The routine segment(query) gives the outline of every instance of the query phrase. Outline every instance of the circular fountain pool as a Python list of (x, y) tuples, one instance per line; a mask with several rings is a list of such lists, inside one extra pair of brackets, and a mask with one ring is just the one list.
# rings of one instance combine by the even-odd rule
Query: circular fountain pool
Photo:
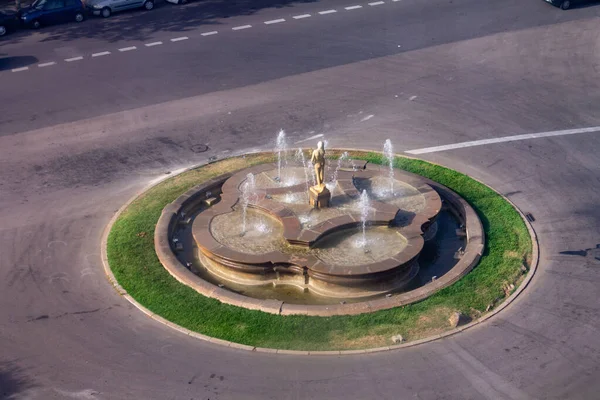
[[(298, 151), (294, 160), (273, 164), (262, 164), (242, 170), (230, 176), (219, 177), (190, 191), (166, 208), (161, 219), (170, 218), (158, 226), (165, 226), (171, 253), (197, 278), (182, 280), (204, 294), (234, 304), (283, 313), (326, 315), (364, 312), (409, 303), (424, 297), (423, 287), (429, 294), (446, 285), (437, 282), (456, 280), (474, 266), (482, 248), (481, 244), (476, 252), (469, 251), (469, 233), (482, 241), (481, 226), (472, 209), (454, 193), (440, 185), (409, 173), (384, 167), (359, 165), (345, 156), (327, 170), (327, 186), (332, 195), (329, 208), (315, 209), (309, 205), (307, 188), (312, 184), (310, 168)], [(166, 268), (177, 278), (177, 268), (163, 246), (157, 246), (157, 253)]]

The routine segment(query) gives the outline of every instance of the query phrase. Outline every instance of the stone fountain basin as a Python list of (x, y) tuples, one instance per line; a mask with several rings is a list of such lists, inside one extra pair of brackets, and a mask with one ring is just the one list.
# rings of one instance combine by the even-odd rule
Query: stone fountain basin
[[(356, 314), (400, 306), (424, 299), (435, 292), (456, 282), (476, 265), (482, 253), (484, 245), (483, 229), (475, 211), (461, 198), (444, 186), (411, 173), (395, 170), (395, 179), (415, 188), (426, 197), (435, 198), (425, 204), (438, 204), (429, 211), (431, 218), (420, 217), (428, 214), (427, 207), (421, 205), (416, 214), (409, 212), (398, 213), (393, 223), (401, 225), (396, 228), (412, 232), (416, 240), (423, 240), (422, 234), (433, 221), (441, 203), (438, 193), (442, 196), (445, 205), (464, 227), (466, 245), (455, 265), (440, 278), (416, 289), (379, 298), (372, 296), (390, 291), (389, 284), (404, 288), (418, 271), (417, 259), (405, 251), (399, 253), (410, 260), (400, 270), (392, 266), (375, 269), (370, 265), (335, 265), (336, 263), (311, 262), (304, 254), (292, 256), (279, 251), (256, 255), (239, 252), (214, 240), (208, 228), (213, 216), (235, 212), (239, 188), (249, 171), (257, 174), (276, 168), (271, 164), (266, 164), (232, 174), (226, 174), (205, 182), (191, 189), (164, 208), (155, 231), (155, 249), (161, 262), (173, 277), (204, 295), (232, 305), (278, 314), (333, 315)], [(189, 253), (177, 253), (175, 242), (185, 232), (192, 232), (203, 262), (213, 262), (203, 255), (205, 251), (215, 259), (215, 263), (230, 275), (247, 277), (244, 283), (258, 285), (279, 282), (306, 289), (327, 297), (333, 294), (347, 298), (350, 290), (361, 302), (354, 302), (323, 305), (311, 304), (294, 304), (268, 298), (249, 297), (208, 281), (195, 274), (194, 267), (184, 267)], [(288, 218), (288, 239), (299, 239), (307, 249), (318, 246), (320, 240), (336, 233), (327, 231), (326, 224), (303, 229), (303, 224), (290, 213), (294, 205), (276, 207), (267, 201), (279, 194), (284, 194), (293, 187), (273, 188), (263, 191), (264, 196), (253, 205), (259, 213), (267, 209), (276, 213), (266, 212), (284, 229), (280, 219)], [(388, 170), (369, 168), (363, 171), (341, 170), (337, 189), (358, 196), (357, 186), (361, 187), (360, 179), (387, 174)], [(359, 219), (353, 215), (340, 229), (356, 229)], [(293, 190), (303, 191), (307, 185), (299, 184)], [(299, 238), (297, 232), (312, 231)], [(197, 229), (202, 220), (207, 229)], [(195, 216), (192, 226), (188, 225), (191, 216)], [(227, 192), (235, 194), (233, 200), (227, 196)], [(263, 257), (269, 257), (267, 264)]]
[[(358, 253), (341, 254), (344, 250), (326, 249), (333, 240), (356, 230), (362, 224), (358, 210), (351, 209), (308, 227), (301, 223), (296, 212), (273, 198), (279, 195), (304, 192), (306, 183), (283, 187), (273, 187), (263, 176), (272, 176), (275, 165), (264, 164), (238, 172), (223, 183), (220, 202), (199, 214), (193, 222), (192, 233), (200, 253), (215, 265), (243, 273), (246, 281), (249, 274), (261, 275), (256, 279), (263, 281), (264, 277), (282, 271), (304, 275), (306, 288), (319, 291), (322, 295), (334, 297), (372, 296), (376, 294), (399, 290), (407, 285), (410, 277), (414, 277), (419, 269), (416, 259), (424, 245), (423, 232), (435, 219), (441, 208), (441, 199), (432, 187), (421, 182), (413, 190), (423, 198), (423, 205), (418, 213), (402, 219), (402, 225), (398, 226), (397, 216), (403, 211), (395, 206), (374, 200), (370, 202), (369, 231), (376, 229), (381, 233), (395, 236), (396, 240), (389, 241), (389, 248), (372, 249), (372, 257), (358, 257)], [(260, 178), (256, 181), (267, 183), (257, 188), (253, 201), (249, 204), (254, 210), (250, 219), (256, 219), (256, 213), (264, 213), (263, 222), (270, 226), (270, 232), (255, 232), (251, 230), (242, 236), (239, 203), (241, 188), (249, 172)], [(361, 194), (354, 184), (359, 179), (366, 180), (378, 176), (378, 170), (363, 170), (359, 171), (339, 171), (336, 197), (350, 203)], [(227, 279), (235, 280), (234, 276), (227, 272)], [(411, 184), (403, 180), (405, 186)]]

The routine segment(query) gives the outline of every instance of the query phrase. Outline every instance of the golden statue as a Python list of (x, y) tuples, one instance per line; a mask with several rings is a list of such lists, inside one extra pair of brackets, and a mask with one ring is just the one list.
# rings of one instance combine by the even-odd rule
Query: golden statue
[(314, 165), (316, 178), (316, 185), (321, 189), (324, 185), (324, 181), (325, 159), (325, 154), (324, 143), (320, 140), (317, 145), (317, 149), (315, 149), (312, 153), (311, 159), (311, 163)]
[(311, 162), (315, 167), (316, 185), (309, 189), (309, 203), (315, 208), (322, 208), (329, 207), (330, 203), (331, 195), (324, 182), (325, 160), (325, 151), (323, 142), (319, 141), (316, 148), (312, 153), (311, 158)]

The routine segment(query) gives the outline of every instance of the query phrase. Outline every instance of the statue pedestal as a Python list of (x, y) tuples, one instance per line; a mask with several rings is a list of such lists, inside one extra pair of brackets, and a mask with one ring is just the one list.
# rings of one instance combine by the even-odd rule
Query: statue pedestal
[(310, 187), (309, 192), (309, 202), (312, 207), (317, 208), (324, 208), (329, 207), (330, 203), (331, 196), (331, 192), (327, 189), (325, 185), (318, 185)]

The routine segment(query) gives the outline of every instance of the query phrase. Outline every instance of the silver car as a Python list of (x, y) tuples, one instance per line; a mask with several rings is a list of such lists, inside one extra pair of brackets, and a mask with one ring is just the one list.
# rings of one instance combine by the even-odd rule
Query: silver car
[(154, 8), (154, 0), (90, 0), (85, 2), (87, 8), (91, 10), (94, 15), (100, 15), (105, 18), (110, 17), (112, 13), (135, 8), (143, 8), (147, 10), (150, 10)]

